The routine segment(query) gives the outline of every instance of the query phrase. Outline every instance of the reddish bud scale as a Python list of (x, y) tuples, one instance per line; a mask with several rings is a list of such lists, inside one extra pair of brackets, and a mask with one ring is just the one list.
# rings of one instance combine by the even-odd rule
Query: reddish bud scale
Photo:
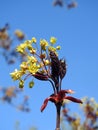
[(38, 71), (37, 73), (33, 75), (34, 77), (40, 80), (46, 81), (46, 79), (47, 81), (49, 77), (47, 75), (39, 73)]

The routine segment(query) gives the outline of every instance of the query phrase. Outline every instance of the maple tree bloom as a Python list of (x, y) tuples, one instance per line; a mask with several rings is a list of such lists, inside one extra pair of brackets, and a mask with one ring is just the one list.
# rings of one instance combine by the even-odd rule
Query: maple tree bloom
[(71, 92), (72, 94), (72, 90), (63, 90), (59, 91), (57, 94), (53, 94), (49, 97), (45, 99), (43, 104), (41, 108), (41, 112), (45, 109), (48, 103), (48, 101), (50, 101), (56, 104), (59, 103), (61, 103), (62, 106), (64, 100), (66, 99), (71, 101), (74, 102), (78, 103), (82, 103), (83, 102), (79, 99), (75, 98), (71, 96), (66, 96), (66, 93), (70, 93)]
[(30, 51), (31, 54), (35, 54), (36, 53), (36, 49), (32, 48)]
[(44, 60), (44, 62), (46, 66), (49, 65), (50, 65), (50, 61), (48, 60)]
[(24, 80), (20, 80), (19, 84), (19, 88), (23, 88), (24, 86)]
[(27, 46), (27, 47), (29, 51), (32, 50), (32, 45), (30, 44), (28, 45)]
[(28, 63), (36, 63), (37, 61), (36, 57), (32, 56), (27, 56), (28, 59)]
[(34, 86), (34, 82), (32, 81), (30, 82), (29, 83), (29, 88), (32, 88)]
[(49, 46), (48, 49), (48, 51), (51, 51), (56, 52), (56, 48), (52, 46)]
[(51, 45), (52, 44), (55, 44), (57, 40), (55, 37), (51, 37), (50, 40)]
[(28, 67), (27, 62), (22, 62), (20, 65), (21, 70), (25, 71), (26, 69), (27, 71)]
[(38, 73), (39, 67), (40, 69), (39, 65), (38, 65), (35, 63), (32, 64), (31, 62), (29, 66), (28, 65), (28, 70), (31, 74), (35, 74), (37, 71)]
[(23, 43), (26, 44), (27, 46), (33, 43), (32, 42), (31, 40), (27, 40)]
[(22, 31), (17, 29), (15, 32), (15, 36), (16, 35), (18, 39), (22, 40), (25, 36), (23, 32)]
[[(52, 70), (51, 62), (54, 60), (51, 60), (50, 53), (55, 56), (52, 57), (56, 57), (56, 59), (58, 59), (58, 63), (54, 63), (54, 64), (59, 65), (59, 62), (61, 62), (57, 57), (58, 57), (57, 53), (57, 49), (58, 51), (60, 47), (59, 46), (57, 47), (56, 48), (48, 44), (48, 42), (44, 39), (40, 40), (40, 50), (38, 50), (37, 46), (36, 46), (31, 42), (35, 42), (37, 41), (35, 37), (34, 36), (31, 40), (27, 40), (22, 43), (18, 46), (17, 47), (16, 49), (19, 53), (24, 54), (25, 54), (26, 58), (25, 62), (22, 62), (20, 65), (20, 70), (17, 70), (17, 73), (16, 71), (12, 73), (11, 74), (12, 79), (17, 80), (19, 80), (23, 77), (21, 76), (25, 76), (24, 79), (27, 79), (28, 75), (32, 76), (40, 80), (45, 80), (47, 81), (50, 77), (53, 81), (53, 77), (51, 77), (53, 69), (54, 70), (56, 70), (56, 68), (55, 69), (53, 68)], [(54, 36), (49, 39), (55, 40)], [(55, 60), (53, 61), (57, 62)], [(58, 71), (59, 69), (59, 68), (57, 69)], [(22, 85), (22, 80), (21, 83)], [(21, 84), (20, 86), (22, 86)]]
[(57, 46), (56, 49), (56, 50), (60, 50), (61, 48), (61, 46)]
[(40, 40), (40, 45), (43, 50), (46, 50), (47, 45), (48, 47), (48, 42), (44, 39), (42, 40)]
[(24, 52), (27, 46), (27, 44), (23, 43), (24, 44), (20, 44), (16, 49), (16, 51), (22, 54), (24, 54)]
[(20, 70), (15, 69), (15, 71), (11, 73), (10, 74), (13, 80), (19, 80), (21, 77), (25, 72)]
[(36, 43), (37, 41), (35, 37), (34, 37), (31, 39), (32, 43)]

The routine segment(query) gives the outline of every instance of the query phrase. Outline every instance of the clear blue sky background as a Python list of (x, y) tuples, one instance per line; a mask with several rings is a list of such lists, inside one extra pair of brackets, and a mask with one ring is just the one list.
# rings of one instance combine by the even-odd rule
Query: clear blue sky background
[[(0, 27), (2, 27), (7, 21), (11, 27), (10, 34), (16, 29), (20, 29), (24, 31), (30, 40), (33, 36), (40, 40), (40, 38), (46, 38), (48, 41), (51, 36), (57, 37), (58, 41), (57, 43), (61, 45), (62, 49), (59, 54), (60, 54), (60, 58), (64, 57), (66, 59), (68, 66), (67, 74), (63, 81), (62, 88), (65, 89), (72, 89), (77, 92), (72, 95), (78, 98), (85, 97), (83, 96), (94, 97), (98, 102), (98, 0), (77, 0), (78, 4), (77, 8), (69, 10), (65, 7), (61, 8), (52, 6), (52, 0), (0, 0)], [(20, 112), (13, 108), (7, 104), (2, 105), (0, 102), (0, 130), (14, 130), (14, 126), (16, 121), (20, 121), (20, 126), (21, 130), (28, 130), (32, 125), (36, 126), (40, 130), (51, 130), (55, 129), (55, 108), (53, 104), (49, 102), (48, 106), (43, 113), (40, 112), (40, 108), (45, 98), (49, 96), (52, 92), (52, 90), (49, 83), (44, 82), (36, 81), (34, 89), (29, 89), (26, 84), (23, 95), (30, 95), (30, 101), (29, 103), (32, 111), (30, 113), (26, 113)], [(17, 83), (13, 82), (9, 76), (9, 73), (13, 71), (16, 67), (20, 67), (18, 62), (17, 65), (8, 66), (2, 56), (0, 56), (0, 63), (1, 61), (0, 70), (1, 75), (0, 82), (0, 86), (4, 86), (6, 87), (12, 85), (17, 85)], [(75, 103), (71, 104), (73, 111), (77, 110), (73, 108), (79, 106)], [(14, 44), (20, 44), (17, 42)]]

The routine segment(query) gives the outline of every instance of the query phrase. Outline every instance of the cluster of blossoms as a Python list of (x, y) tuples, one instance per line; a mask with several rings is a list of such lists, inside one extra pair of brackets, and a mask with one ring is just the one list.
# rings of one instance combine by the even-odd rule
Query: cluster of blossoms
[[(62, 127), (67, 126), (65, 125), (65, 121), (70, 125), (68, 126), (72, 129), (70, 130), (97, 130), (98, 128), (98, 103), (94, 100), (96, 99), (92, 98), (91, 98), (86, 97), (82, 98), (83, 103), (84, 104), (80, 105), (82, 109), (80, 110), (82, 110), (81, 113), (84, 114), (83, 119), (82, 116), (80, 114), (76, 113), (72, 114), (68, 108), (68, 105), (65, 104), (67, 104), (66, 100), (65, 103), (63, 105), (61, 120), (62, 120)], [(65, 130), (68, 128), (63, 129)]]
[(9, 24), (4, 24), (6, 25), (2, 28), (0, 28), (0, 49), (1, 47), (7, 50), (10, 48), (11, 43), (11, 39), (8, 33), (9, 28)]
[[(19, 87), (22, 88), (24, 87), (24, 83), (27, 78), (29, 77), (33, 77), (40, 80), (49, 81), (52, 85), (54, 93), (47, 98), (45, 100), (41, 108), (41, 110), (42, 112), (45, 108), (48, 102), (49, 101), (53, 102), (53, 103), (62, 105), (64, 99), (67, 99), (77, 103), (81, 103), (83, 102), (79, 99), (77, 99), (75, 98), (70, 96), (66, 96), (67, 93), (73, 93), (73, 91), (71, 90), (62, 90), (61, 88), (61, 84), (62, 80), (64, 77), (66, 73), (66, 61), (63, 59), (59, 59), (58, 57), (58, 53), (57, 51), (62, 47), (58, 46), (55, 47), (55, 45), (57, 40), (55, 37), (51, 37), (49, 42), (44, 39), (41, 39), (40, 42), (40, 50), (37, 45), (37, 41), (35, 37), (34, 36), (31, 40), (27, 40), (23, 43), (19, 45), (16, 49), (19, 53), (26, 55), (26, 61), (22, 62), (19, 70), (15, 69), (15, 71), (10, 74), (13, 80), (19, 80)], [(32, 88), (34, 84), (33, 78), (29, 83), (29, 87)]]
[(92, 130), (97, 130), (98, 128), (98, 103), (94, 100), (96, 99), (92, 98), (84, 97), (83, 100), (84, 104), (81, 106), (83, 110), (85, 116), (85, 120), (82, 127), (83, 129), (86, 128), (86, 130), (89, 130), (87, 129)]
[[(27, 78), (27, 77), (31, 76), (35, 76), (34, 77), (39, 79), (40, 80), (49, 80), (47, 79), (51, 78), (50, 69), (51, 63), (50, 59), (49, 54), (51, 51), (55, 53), (56, 56), (57, 54), (57, 50), (60, 50), (60, 46), (55, 47), (53, 46), (56, 42), (56, 38), (52, 37), (50, 39), (50, 43), (49, 43), (44, 39), (40, 40), (40, 48), (39, 50), (37, 46), (37, 42), (36, 38), (33, 37), (31, 40), (27, 40), (23, 43), (19, 45), (16, 49), (20, 54), (24, 54), (26, 57), (27, 58), (26, 61), (22, 62), (20, 66), (20, 69), (19, 70), (15, 69), (16, 70), (12, 73), (11, 74), (12, 79), (15, 80), (20, 80), (19, 87), (22, 88), (24, 87), (24, 82)], [(32, 80), (29, 84), (29, 87), (31, 87), (35, 84), (34, 83)], [(23, 80), (22, 78), (25, 74), (25, 78)]]

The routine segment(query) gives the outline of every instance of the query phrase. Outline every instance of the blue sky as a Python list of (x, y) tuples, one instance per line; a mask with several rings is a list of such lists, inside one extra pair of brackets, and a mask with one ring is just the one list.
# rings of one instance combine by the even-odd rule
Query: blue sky
[[(62, 86), (63, 89), (73, 89), (76, 93), (72, 95), (78, 98), (85, 97), (83, 96), (94, 97), (98, 102), (98, 93), (97, 95), (98, 87), (98, 0), (77, 0), (78, 4), (77, 8), (69, 10), (65, 7), (61, 8), (52, 6), (52, 0), (45, 0), (41, 1), (37, 0), (19, 0), (15, 1), (11, 0), (7, 1), (8, 0), (0, 0), (0, 27), (4, 26), (4, 24), (8, 22), (11, 26), (10, 33), (12, 34), (15, 29), (19, 29), (23, 30), (26, 34), (28, 39), (31, 39), (34, 35), (39, 41), (42, 37), (48, 40), (51, 36), (55, 36), (57, 39), (57, 44), (61, 45), (62, 49), (59, 54), (61, 58), (65, 58), (67, 62), (68, 66), (67, 73), (63, 81)], [(30, 95), (30, 101), (29, 103), (32, 110), (30, 113), (23, 113), (16, 110), (7, 104), (2, 105), (0, 101), (0, 130), (14, 130), (14, 126), (16, 121), (20, 121), (21, 130), (28, 130), (30, 126), (34, 125), (40, 130), (45, 130), (45, 129), (49, 130), (55, 129), (55, 108), (53, 104), (49, 102), (48, 106), (43, 113), (40, 112), (40, 108), (45, 98), (49, 96), (52, 92), (52, 90), (49, 83), (37, 81), (35, 81), (35, 86), (33, 89), (29, 89), (25, 84), (25, 87), (23, 95)], [(17, 83), (13, 82), (9, 76), (9, 73), (13, 71), (16, 67), (20, 67), (18, 62), (16, 65), (8, 66), (1, 55), (0, 58), (1, 63), (0, 70), (2, 75), (0, 81), (0, 85), (3, 86), (17, 85)], [(71, 104), (73, 111), (75, 111), (74, 107), (78, 108), (78, 104)], [(15, 42), (15, 44), (19, 44), (19, 42)]]

